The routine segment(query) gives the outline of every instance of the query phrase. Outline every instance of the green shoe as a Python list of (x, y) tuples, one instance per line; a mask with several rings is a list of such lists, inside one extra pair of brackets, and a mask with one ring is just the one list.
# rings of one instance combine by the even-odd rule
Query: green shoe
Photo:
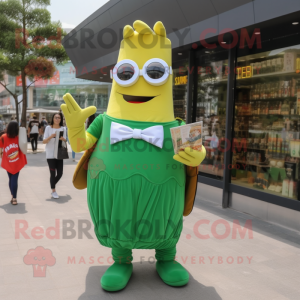
[(100, 282), (103, 289), (107, 291), (117, 291), (121, 290), (126, 287), (127, 284), (130, 278), (132, 273), (133, 267), (132, 263), (128, 264), (124, 263), (125, 264), (115, 263), (111, 266), (110, 266), (102, 277)]
[(160, 277), (164, 282), (165, 283), (171, 286), (182, 286), (187, 284), (189, 280), (189, 274), (183, 266), (179, 263), (175, 261), (157, 261), (156, 265), (156, 269)]

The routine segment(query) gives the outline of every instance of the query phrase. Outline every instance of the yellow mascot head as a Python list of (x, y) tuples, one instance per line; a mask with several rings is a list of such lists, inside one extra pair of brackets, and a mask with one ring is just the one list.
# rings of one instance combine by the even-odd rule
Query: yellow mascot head
[(111, 71), (111, 77), (113, 80), (112, 88), (107, 111), (107, 115), (120, 119), (153, 122), (168, 122), (174, 120), (172, 89), (172, 61), (171, 42), (166, 36), (166, 31), (162, 22), (157, 22), (152, 30), (148, 25), (141, 21), (135, 21), (132, 27), (128, 25), (124, 27), (122, 40), (117, 64)]

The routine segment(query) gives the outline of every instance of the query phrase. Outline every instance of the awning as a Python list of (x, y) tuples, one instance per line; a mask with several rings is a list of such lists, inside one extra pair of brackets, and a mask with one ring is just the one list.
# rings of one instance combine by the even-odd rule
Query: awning
[(50, 110), (42, 108), (38, 108), (38, 109), (27, 110), (28, 113), (55, 113), (59, 112), (59, 109), (55, 110)]

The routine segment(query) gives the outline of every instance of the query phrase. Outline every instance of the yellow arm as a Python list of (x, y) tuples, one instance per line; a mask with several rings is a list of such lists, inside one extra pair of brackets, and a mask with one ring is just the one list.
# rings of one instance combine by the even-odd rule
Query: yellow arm
[(82, 151), (90, 149), (97, 141), (97, 138), (85, 131), (85, 129), (84, 124), (82, 127), (70, 128), (69, 127), (68, 134), (68, 135), (72, 150), (77, 153), (81, 152)]

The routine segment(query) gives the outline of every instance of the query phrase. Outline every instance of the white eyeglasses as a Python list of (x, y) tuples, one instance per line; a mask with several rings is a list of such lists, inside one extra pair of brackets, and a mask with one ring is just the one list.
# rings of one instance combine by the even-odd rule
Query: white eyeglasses
[(154, 58), (147, 61), (144, 65), (141, 71), (138, 66), (134, 61), (127, 59), (121, 61), (117, 63), (113, 70), (110, 71), (110, 77), (116, 81), (118, 85), (123, 87), (127, 87), (131, 86), (136, 83), (139, 78), (139, 76), (143, 76), (146, 81), (150, 84), (154, 86), (159, 86), (164, 84), (167, 80), (170, 74), (172, 74), (172, 67), (167, 64), (164, 60), (158, 58)]

